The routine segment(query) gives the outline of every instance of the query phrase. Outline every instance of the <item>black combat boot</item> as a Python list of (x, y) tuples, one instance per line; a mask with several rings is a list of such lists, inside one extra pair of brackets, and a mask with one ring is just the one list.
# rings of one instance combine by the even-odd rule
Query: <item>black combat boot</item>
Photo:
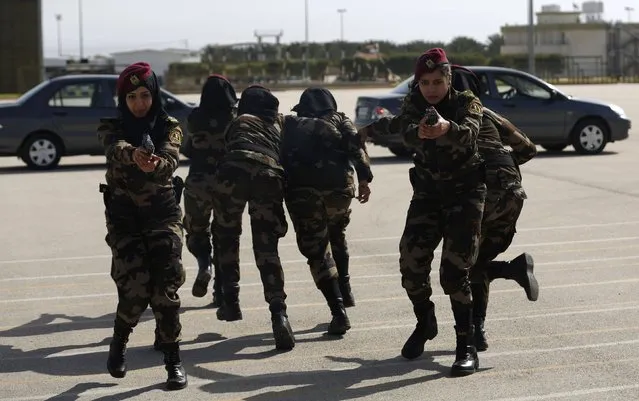
[(484, 326), (485, 319), (482, 317), (473, 317), (474, 331), (474, 341), (475, 347), (478, 352), (485, 351), (487, 350), (489, 346), (487, 340), (486, 334)]
[(212, 306), (215, 308), (220, 308), (223, 302), (223, 289), (222, 276), (219, 268), (214, 261), (214, 271), (215, 275), (213, 281), (213, 295)]
[(490, 262), (487, 266), (487, 272), (490, 279), (502, 278), (514, 280), (525, 290), (527, 297), (530, 301), (537, 301), (539, 294), (539, 286), (536, 278), (534, 275), (534, 261), (531, 255), (523, 253), (510, 262), (496, 261)]
[(479, 366), (479, 361), (477, 351), (473, 344), (474, 340), (473, 326), (472, 325), (468, 327), (468, 329), (463, 331), (458, 328), (458, 326), (455, 326), (456, 334), (456, 357), (451, 369), (451, 375), (454, 377), (466, 376), (475, 373)]
[(289, 350), (293, 349), (295, 345), (295, 341), (292, 329), (290, 325), (286, 311), (286, 304), (282, 299), (276, 298), (271, 301), (269, 307), (271, 313), (272, 327), (275, 342), (276, 350)]
[(473, 302), (473, 323), (475, 328), (474, 331), (474, 343), (477, 351), (484, 351), (488, 349), (488, 344), (484, 327), (484, 323), (485, 319), (488, 300), (488, 296), (487, 292), (489, 283), (485, 282), (480, 283), (471, 283), (471, 287)]
[(159, 335), (159, 330), (157, 326), (156, 326), (154, 334), (155, 334), (155, 338), (154, 342), (153, 347), (155, 351), (161, 351), (162, 349), (161, 341)]
[(131, 327), (127, 327), (123, 324), (116, 322), (112, 339), (110, 343), (107, 365), (108, 371), (113, 378), (124, 378), (127, 372), (126, 357), (126, 345), (129, 339), (129, 336), (132, 331)]
[(198, 265), (198, 273), (196, 278), (193, 284), (192, 291), (192, 295), (196, 297), (200, 298), (205, 296), (207, 292), (209, 283), (212, 277), (211, 262), (211, 255), (201, 255), (196, 257)]
[(423, 354), (426, 341), (434, 339), (438, 333), (438, 328), (435, 314), (434, 305), (431, 301), (426, 301), (415, 304), (413, 308), (417, 321), (416, 327), (402, 348), (401, 353), (404, 358), (411, 359), (415, 359)]
[(168, 374), (166, 385), (166, 390), (179, 390), (187, 387), (188, 382), (186, 373), (181, 361), (179, 349), (179, 343), (170, 343), (163, 345), (164, 358), (165, 368)]
[(337, 278), (323, 280), (320, 284), (320, 289), (324, 296), (330, 309), (332, 315), (332, 319), (327, 330), (328, 334), (335, 335), (344, 335), (351, 327), (350, 322), (345, 310), (345, 306), (342, 297)]
[(344, 307), (348, 308), (355, 306), (355, 302), (350, 283), (349, 266), (349, 257), (334, 257), (335, 262), (339, 277), (338, 279), (339, 287), (340, 292), (342, 296)]
[(456, 324), (455, 328), (456, 332), (456, 357), (451, 369), (451, 375), (454, 377), (465, 376), (475, 373), (479, 366), (477, 351), (474, 345), (474, 329), (472, 323), (473, 310), (471, 305), (463, 305), (455, 303), (453, 306), (453, 312)]
[(216, 312), (217, 320), (229, 322), (242, 320), (243, 316), (240, 308), (239, 299), (239, 284), (225, 284), (223, 291), (223, 302)]

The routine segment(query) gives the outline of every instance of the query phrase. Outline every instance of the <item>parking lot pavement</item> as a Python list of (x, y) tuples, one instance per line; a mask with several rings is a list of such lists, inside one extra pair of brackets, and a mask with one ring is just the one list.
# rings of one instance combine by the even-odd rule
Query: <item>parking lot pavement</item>
[[(106, 373), (106, 358), (116, 299), (115, 288), (109, 277), (109, 253), (104, 240), (105, 231), (103, 207), (97, 188), (104, 175), (103, 157), (75, 157), (64, 160), (59, 170), (42, 173), (27, 172), (16, 159), (0, 159), (0, 244), (0, 306), (4, 312), (0, 324), (0, 401), (61, 399), (98, 400), (148, 399), (159, 400), (332, 400), (463, 399), (470, 390), (473, 400), (521, 401), (558, 399), (595, 401), (639, 399), (639, 253), (639, 184), (635, 173), (639, 152), (639, 142), (632, 132), (629, 140), (612, 145), (600, 156), (578, 156), (569, 151), (559, 155), (543, 153), (522, 168), (528, 198), (512, 247), (502, 258), (511, 258), (525, 251), (534, 255), (541, 289), (538, 302), (529, 302), (514, 282), (494, 281), (487, 323), (490, 349), (480, 354), (480, 372), (466, 378), (450, 379), (448, 373), (454, 358), (454, 334), (451, 308), (439, 285), (437, 266), (432, 274), (440, 333), (420, 359), (405, 362), (398, 353), (414, 325), (412, 310), (401, 286), (398, 268), (398, 244), (411, 192), (406, 172), (410, 165), (380, 148), (371, 148), (375, 176), (370, 204), (354, 206), (348, 234), (352, 258), (352, 277), (357, 306), (348, 310), (353, 327), (343, 338), (334, 339), (323, 335), (331, 315), (294, 243), (292, 228), (279, 247), (286, 275), (290, 319), (298, 342), (293, 352), (274, 352), (269, 315), (250, 247), (250, 230), (245, 229), (241, 246), (242, 279), (241, 302), (245, 320), (231, 323), (218, 322), (206, 299), (192, 298), (190, 290), (196, 271), (194, 258), (184, 251), (188, 277), (181, 293), (183, 304), (183, 357), (191, 383), (186, 390), (169, 394), (161, 390), (165, 376), (161, 355), (151, 349), (154, 324), (148, 312), (131, 337), (127, 378), (117, 381)], [(611, 92), (592, 86), (593, 96), (618, 102), (638, 122), (639, 110), (630, 92)], [(339, 95), (338, 102), (347, 104), (353, 96)], [(178, 172), (184, 177), (189, 169), (185, 164)]]

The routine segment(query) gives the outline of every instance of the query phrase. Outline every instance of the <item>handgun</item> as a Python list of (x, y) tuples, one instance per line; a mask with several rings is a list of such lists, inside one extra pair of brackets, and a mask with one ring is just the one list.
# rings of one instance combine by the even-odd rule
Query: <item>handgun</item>
[(433, 106), (430, 106), (426, 111), (426, 113), (425, 118), (426, 116), (425, 124), (429, 126), (433, 126), (437, 123), (438, 119), (438, 114)]
[(143, 150), (149, 154), (149, 155), (154, 154), (155, 150), (155, 146), (149, 134), (145, 133), (142, 138), (141, 146)]

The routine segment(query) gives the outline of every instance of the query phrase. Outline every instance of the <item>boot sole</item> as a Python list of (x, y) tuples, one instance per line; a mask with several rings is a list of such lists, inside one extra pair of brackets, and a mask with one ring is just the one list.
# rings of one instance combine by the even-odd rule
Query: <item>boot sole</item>
[(208, 286), (212, 278), (212, 273), (207, 271), (200, 271), (197, 276), (192, 288), (192, 295), (195, 297), (201, 298), (205, 296), (208, 290)]
[(539, 288), (537, 280), (534, 274), (534, 261), (531, 255), (524, 253), (525, 260), (527, 268), (526, 270), (527, 284), (524, 288), (526, 292), (527, 298), (531, 301), (537, 301), (539, 294)]
[(113, 371), (110, 369), (108, 369), (110, 375), (114, 378), (122, 379), (123, 378), (126, 376), (126, 371), (122, 372), (117, 371)]
[(479, 368), (479, 362), (476, 358), (473, 370), (464, 370), (451, 368), (451, 376), (454, 377), (463, 377), (471, 375), (475, 373), (476, 373)]
[(179, 390), (186, 388), (188, 385), (188, 381), (184, 382), (186, 383), (177, 383), (173, 382), (167, 383), (166, 388), (168, 391), (172, 391)]

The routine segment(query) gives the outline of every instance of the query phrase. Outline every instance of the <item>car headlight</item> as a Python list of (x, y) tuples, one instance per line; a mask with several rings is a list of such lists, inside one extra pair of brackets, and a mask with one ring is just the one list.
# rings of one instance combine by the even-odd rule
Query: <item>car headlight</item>
[(609, 105), (609, 106), (612, 111), (619, 115), (619, 117), (625, 118), (626, 116), (624, 110), (619, 106), (613, 104)]

